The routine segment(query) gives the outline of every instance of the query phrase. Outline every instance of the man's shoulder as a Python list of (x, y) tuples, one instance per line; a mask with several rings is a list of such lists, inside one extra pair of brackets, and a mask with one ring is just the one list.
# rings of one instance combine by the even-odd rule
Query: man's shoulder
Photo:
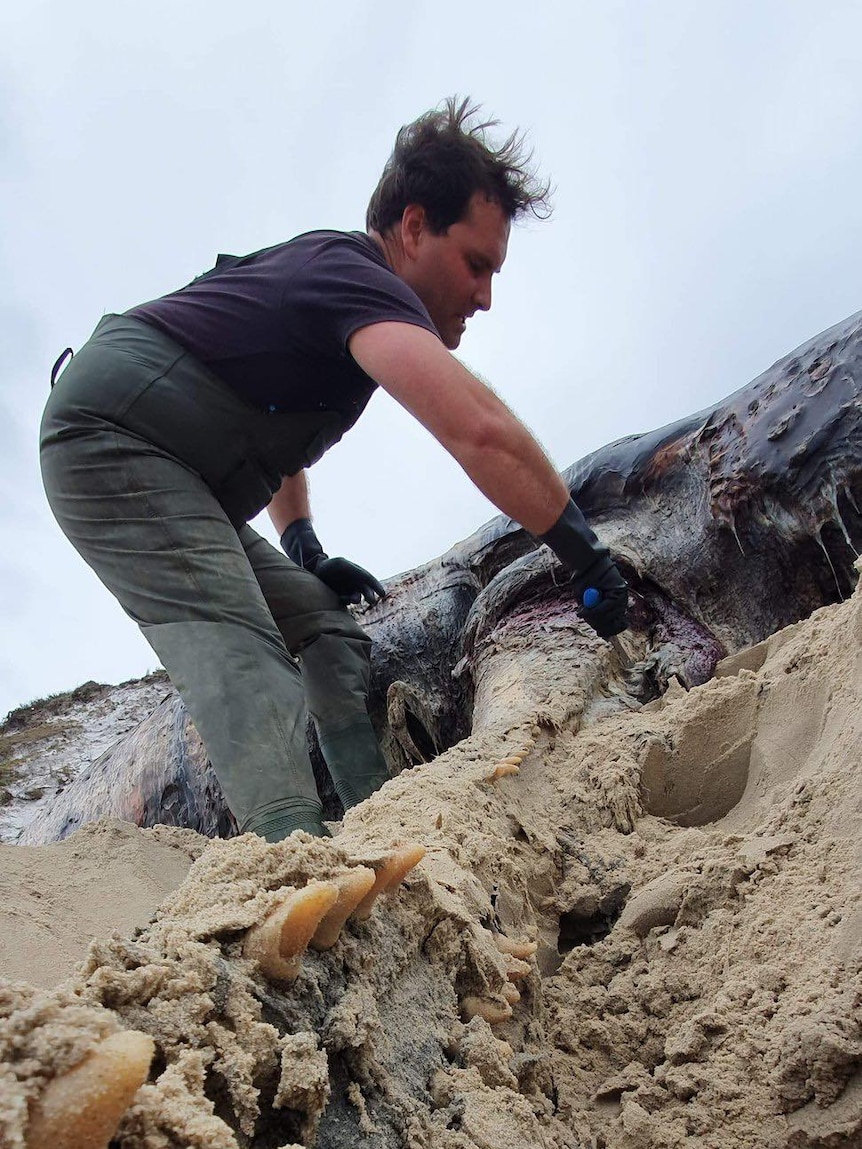
[(322, 257), (358, 259), (375, 263), (380, 266), (387, 266), (382, 254), (372, 238), (363, 232), (320, 229), (299, 234), (291, 239), (242, 257), (220, 255), (218, 260), (228, 260), (235, 264), (288, 262), (297, 265)]

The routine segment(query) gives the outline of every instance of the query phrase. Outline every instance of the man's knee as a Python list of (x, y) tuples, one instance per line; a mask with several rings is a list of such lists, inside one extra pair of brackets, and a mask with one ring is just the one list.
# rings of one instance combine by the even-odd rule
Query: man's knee
[(309, 642), (298, 652), (308, 708), (319, 729), (346, 724), (367, 713), (367, 700), (370, 681), (370, 660), (371, 642), (358, 627), (358, 636), (326, 633)]

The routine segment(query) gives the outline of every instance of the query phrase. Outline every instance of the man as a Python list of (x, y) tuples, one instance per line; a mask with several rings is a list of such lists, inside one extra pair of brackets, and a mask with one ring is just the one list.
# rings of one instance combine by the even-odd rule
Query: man
[[(366, 798), (389, 777), (367, 713), (370, 643), (343, 603), (378, 599), (384, 590), (367, 571), (324, 553), (311, 524), (305, 471), (355, 423), (377, 385), (387, 391), (434, 435), (494, 504), (548, 544), (574, 573), (578, 592), (596, 588), (582, 615), (606, 637), (626, 627), (627, 587), (534, 438), (493, 393), (453, 357), (470, 316), (491, 306), (493, 278), (505, 261), (511, 221), (527, 213), (547, 214), (547, 188), (538, 185), (521, 156), (517, 135), (495, 151), (467, 101), (450, 101), (403, 128), (368, 207), (366, 233), (314, 232), (246, 257), (220, 257), (214, 269), (177, 292), (103, 320), (53, 388), (42, 423), (41, 459), (48, 500), (65, 534), (141, 628), (182, 696), (207, 749), (239, 828), (277, 841), (298, 828), (325, 834), (305, 740), (306, 703), (337, 791), (346, 808)], [(266, 505), (287, 558), (246, 525)]]

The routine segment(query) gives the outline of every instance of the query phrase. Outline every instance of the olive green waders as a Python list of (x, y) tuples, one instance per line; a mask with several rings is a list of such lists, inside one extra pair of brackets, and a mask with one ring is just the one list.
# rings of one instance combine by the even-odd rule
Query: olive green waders
[(280, 485), (281, 477), (311, 464), (339, 436), (338, 417), (328, 413), (267, 413), (246, 403), (190, 354), (148, 324), (118, 316), (106, 316), (60, 378), (48, 399), (41, 430), (42, 472), (49, 503), (64, 533), (141, 629), (176, 686), (203, 741), (241, 833), (251, 830), (275, 842), (299, 827), (321, 835), (321, 807), (306, 746), (306, 702), (317, 727), (321, 748), (344, 806), (354, 805), (381, 785), (388, 775), (367, 712), (370, 641), (329, 587), (274, 548), (247, 525)]

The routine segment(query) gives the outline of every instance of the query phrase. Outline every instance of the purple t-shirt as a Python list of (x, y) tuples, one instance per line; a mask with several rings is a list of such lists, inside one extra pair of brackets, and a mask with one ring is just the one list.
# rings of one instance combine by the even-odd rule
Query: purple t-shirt
[(358, 418), (377, 386), (351, 358), (346, 345), (354, 331), (373, 323), (390, 320), (411, 323), (438, 334), (427, 310), (413, 291), (389, 267), (374, 240), (360, 232), (315, 231), (245, 257), (219, 256), (215, 268), (176, 292), (129, 310), (126, 314), (158, 328), (190, 352), (247, 401), (262, 408), (283, 411), (339, 410), (345, 417), (345, 429)]

